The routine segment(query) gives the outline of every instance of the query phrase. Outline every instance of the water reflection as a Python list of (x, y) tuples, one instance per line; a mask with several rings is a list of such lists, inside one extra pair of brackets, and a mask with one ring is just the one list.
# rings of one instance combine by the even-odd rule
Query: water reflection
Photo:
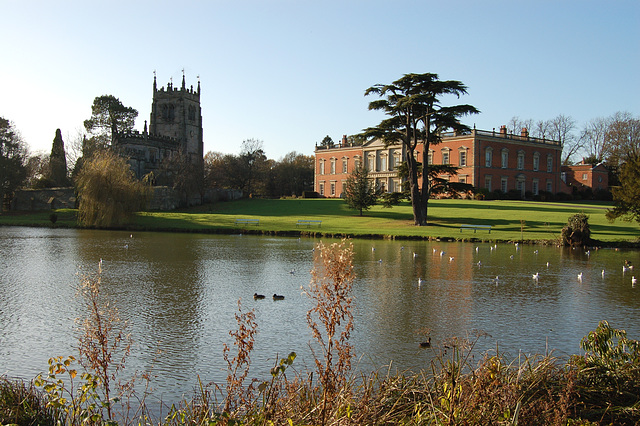
[[(4, 368), (0, 373), (30, 378), (46, 368), (50, 356), (74, 354), (73, 319), (83, 314), (74, 290), (82, 273), (95, 272), (98, 261), (103, 258), (103, 291), (114, 299), (123, 317), (130, 321), (136, 345), (126, 370), (152, 371), (156, 396), (167, 402), (191, 392), (197, 377), (222, 383), (226, 374), (222, 356), (222, 342), (232, 343), (228, 332), (236, 327), (237, 300), (241, 298), (244, 309), (255, 309), (259, 330), (252, 359), (252, 377), (265, 378), (277, 357), (297, 351), (296, 369), (314, 368), (309, 349), (310, 334), (304, 318), (310, 305), (299, 289), (309, 283), (315, 240), (234, 235), (218, 236), (175, 234), (9, 228), (1, 228), (0, 235), (0, 359)], [(586, 251), (551, 247), (431, 242), (355, 240), (355, 329), (352, 336), (361, 369), (378, 368), (391, 362), (399, 369), (417, 369), (427, 366), (433, 351), (418, 348), (425, 331), (430, 333), (434, 350), (448, 338), (481, 330), (491, 335), (479, 341), (479, 350), (501, 350), (510, 354), (541, 353), (553, 348), (559, 355), (579, 352), (579, 339), (605, 318), (615, 327), (625, 328), (631, 338), (640, 338), (640, 327), (634, 320), (640, 312), (639, 290), (631, 286), (631, 273), (621, 271), (625, 259), (640, 265), (639, 252), (607, 249)], [(286, 295), (284, 301), (252, 300), (253, 293)], [(536, 272), (540, 280), (531, 279)]]

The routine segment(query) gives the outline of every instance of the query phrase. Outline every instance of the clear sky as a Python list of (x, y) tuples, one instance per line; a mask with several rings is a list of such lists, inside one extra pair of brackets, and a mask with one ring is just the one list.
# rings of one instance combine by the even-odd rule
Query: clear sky
[(0, 0), (0, 78), (0, 115), (14, 122), (32, 151), (49, 152), (57, 128), (61, 129), (65, 142), (83, 129), (83, 121), (90, 117), (93, 98), (110, 93), (140, 112), (135, 127), (141, 131), (150, 113), (154, 70), (160, 87), (171, 81), (179, 86), (184, 68), (187, 86), (201, 84), (205, 150), (238, 154), (243, 139), (262, 139), (267, 157), (278, 160), (291, 150), (310, 155), (326, 134), (338, 141), (343, 134), (354, 134), (379, 123), (383, 116), (368, 109), (368, 102), (376, 98), (363, 96), (365, 89), (377, 83), (390, 83), (407, 73), (438, 73), (441, 79), (459, 80), (468, 86), (468, 97), (443, 99), (443, 104), (470, 103), (482, 111), (462, 121), (483, 130), (497, 129), (515, 115), (523, 119), (546, 120), (561, 114), (573, 117), (581, 128), (588, 120), (624, 111), (640, 116), (640, 0), (542, 0), (530, 1), (508, 0), (415, 0), (321, 0), (129, 1)]

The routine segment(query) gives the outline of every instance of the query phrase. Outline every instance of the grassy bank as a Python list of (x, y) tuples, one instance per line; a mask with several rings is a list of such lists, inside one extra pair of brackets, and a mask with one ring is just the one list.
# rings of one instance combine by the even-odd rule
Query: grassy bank
[[(331, 199), (246, 199), (229, 202), (223, 202), (179, 211), (138, 213), (128, 229), (137, 230), (187, 232), (237, 232), (309, 234), (323, 236), (341, 236), (387, 238), (442, 238), (458, 240), (517, 241), (522, 239), (532, 241), (556, 241), (569, 216), (580, 212), (588, 215), (593, 239), (607, 243), (624, 242), (636, 242), (640, 234), (640, 229), (635, 222), (616, 221), (610, 224), (605, 217), (608, 204), (596, 204), (551, 203), (514, 201), (432, 200), (429, 204), (429, 227), (414, 227), (411, 205), (406, 202), (392, 208), (374, 207), (361, 217), (341, 200)], [(49, 211), (25, 214), (0, 215), (0, 225), (50, 226)], [(56, 226), (75, 227), (75, 212), (71, 210), (59, 210)], [(322, 220), (321, 227), (300, 228), (295, 225), (299, 219)], [(460, 230), (460, 224), (492, 225), (491, 232), (484, 230)], [(259, 225), (235, 225), (235, 218), (246, 218), (259, 219)]]

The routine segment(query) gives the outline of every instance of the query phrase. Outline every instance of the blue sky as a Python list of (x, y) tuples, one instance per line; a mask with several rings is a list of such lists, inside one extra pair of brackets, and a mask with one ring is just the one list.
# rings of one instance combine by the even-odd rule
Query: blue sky
[(366, 108), (374, 98), (363, 96), (365, 89), (377, 83), (389, 83), (407, 73), (437, 72), (441, 79), (459, 80), (468, 86), (469, 96), (442, 99), (444, 104), (470, 103), (482, 111), (462, 121), (485, 131), (507, 123), (512, 116), (542, 121), (563, 114), (573, 117), (581, 128), (588, 120), (624, 111), (640, 116), (640, 2), (636, 0), (468, 1), (343, 0), (305, 1), (300, 0), (156, 1), (62, 1), (0, 0), (0, 38), (2, 42), (0, 115), (13, 121), (32, 151), (50, 151), (57, 127), (67, 140), (80, 131), (95, 97), (109, 93), (140, 112), (135, 127), (140, 130), (149, 118), (154, 70), (160, 86), (180, 83), (184, 68), (188, 87), (201, 81), (205, 150), (238, 154), (243, 139), (261, 139), (268, 158), (279, 159), (291, 150), (310, 155), (326, 134), (335, 140), (379, 123), (383, 116)]

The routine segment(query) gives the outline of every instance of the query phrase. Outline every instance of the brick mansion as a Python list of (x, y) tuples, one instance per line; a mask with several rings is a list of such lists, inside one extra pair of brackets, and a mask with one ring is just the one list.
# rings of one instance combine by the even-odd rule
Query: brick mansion
[[(551, 193), (563, 192), (571, 193), (571, 186), (608, 189), (606, 169), (601, 165), (561, 166), (562, 144), (558, 141), (531, 137), (525, 127), (518, 136), (507, 132), (506, 126), (502, 126), (498, 132), (472, 129), (468, 134), (459, 135), (452, 133), (443, 135), (441, 143), (430, 147), (428, 152), (424, 153), (424, 145), (419, 144), (416, 149), (416, 160), (422, 163), (426, 160), (428, 164), (449, 164), (459, 168), (456, 176), (441, 175), (445, 179), (452, 179), (491, 191), (498, 190), (505, 193), (516, 189), (523, 199), (527, 192), (537, 196), (541, 190)], [(344, 135), (340, 143), (330, 147), (316, 146), (314, 190), (323, 197), (341, 197), (347, 179), (358, 164), (364, 164), (378, 188), (385, 192), (401, 192), (403, 181), (398, 175), (398, 167), (404, 160), (407, 151), (402, 144), (385, 146), (380, 140), (373, 140), (361, 145), (350, 145)]]

